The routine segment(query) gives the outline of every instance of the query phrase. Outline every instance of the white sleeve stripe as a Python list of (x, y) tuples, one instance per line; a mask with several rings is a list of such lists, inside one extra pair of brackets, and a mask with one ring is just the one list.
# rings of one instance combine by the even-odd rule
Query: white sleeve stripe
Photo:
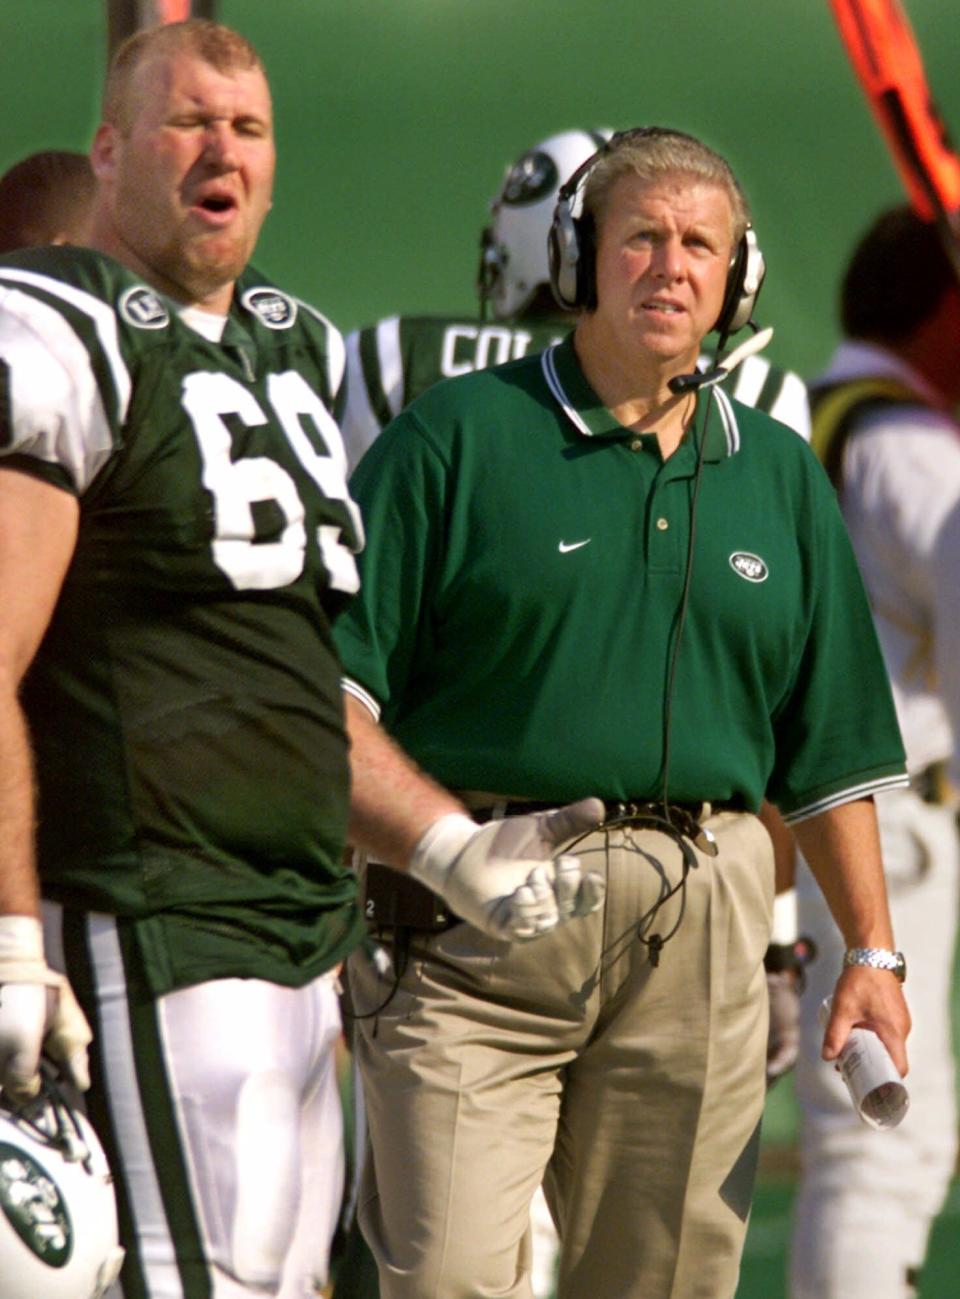
[(812, 804), (807, 805), (783, 816), (784, 822), (789, 825), (795, 824), (851, 801), (864, 798), (888, 790), (907, 787), (909, 783), (909, 776), (904, 773), (894, 777), (884, 777), (836, 792)]
[(120, 350), (115, 312), (109, 305), (93, 295), (46, 275), (10, 268), (1, 268), (0, 280), (23, 283), (39, 289), (70, 304), (92, 320), (112, 375), (117, 401), (117, 421), (122, 425), (125, 421), (131, 396), (131, 379)]
[(791, 372), (785, 372), (781, 388), (769, 411), (770, 415), (791, 427), (809, 443), (811, 435), (811, 425), (808, 393), (805, 385), (799, 376)]
[(336, 397), (344, 377), (345, 363), (345, 351), (343, 339), (340, 331), (328, 317), (311, 304), (299, 298), (293, 298), (298, 306), (310, 314), (327, 329), (327, 374), (332, 399)]
[(331, 397), (331, 401), (335, 401), (344, 379), (346, 355), (344, 342), (341, 334), (336, 328), (330, 327), (327, 337), (327, 366)]
[(760, 395), (770, 369), (769, 363), (763, 358), (749, 355), (737, 369), (733, 394), (736, 399), (747, 405), (755, 406)]
[(400, 345), (400, 321), (398, 315), (381, 320), (376, 326), (376, 348), (382, 389), (392, 416), (396, 417), (404, 406), (403, 395), (404, 382), (402, 356)]
[(49, 464), (57, 464), (67, 472), (80, 495), (89, 486), (113, 450), (114, 439), (88, 351), (67, 319), (48, 304), (19, 290), (0, 286), (0, 301), (5, 309), (0, 320), (0, 349), (10, 361), (10, 392), (13, 438), (5, 451), (29, 455)]
[(346, 337), (346, 403), (341, 421), (344, 445), (347, 456), (348, 473), (351, 473), (381, 430), (378, 418), (369, 400), (360, 353), (360, 331), (353, 331)]
[(349, 694), (365, 707), (375, 721), (379, 722), (381, 713), (380, 705), (374, 697), (363, 687), (352, 679), (344, 677), (341, 681), (341, 687), (344, 693)]

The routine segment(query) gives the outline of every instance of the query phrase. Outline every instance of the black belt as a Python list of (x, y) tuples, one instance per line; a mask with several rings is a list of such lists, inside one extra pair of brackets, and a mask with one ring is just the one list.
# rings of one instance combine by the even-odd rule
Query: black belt
[[(663, 802), (651, 799), (630, 799), (626, 800), (603, 800), (605, 812), (604, 823), (624, 820), (665, 819)], [(556, 809), (564, 804), (560, 801), (506, 800), (494, 802), (491, 806), (470, 809), (470, 814), (478, 823), (510, 816), (527, 815)], [(667, 805), (671, 813), (676, 812), (698, 821), (708, 803), (711, 815), (720, 812), (743, 812), (747, 809), (743, 800), (734, 798), (723, 800), (704, 800), (696, 802), (671, 802)]]
[[(366, 868), (364, 910), (367, 921), (375, 930), (404, 928), (425, 932), (441, 931), (459, 922), (438, 896), (409, 876), (374, 862), (368, 862)], [(700, 819), (707, 801), (692, 803), (669, 803), (666, 816), (663, 802), (647, 800), (603, 800), (605, 812), (603, 826), (630, 824), (663, 830), (678, 838), (682, 836), (706, 854), (713, 856), (717, 850), (711, 834), (702, 828)], [(563, 804), (556, 801), (504, 800), (485, 807), (470, 810), (470, 814), (479, 824), (510, 816), (528, 815), (556, 809)], [(709, 802), (711, 814), (720, 811), (745, 811), (743, 804), (732, 800)]]
[[(670, 802), (665, 805), (661, 800), (604, 800), (604, 819), (599, 829), (628, 825), (668, 832), (679, 844), (684, 837), (696, 848), (710, 856), (716, 856), (718, 849), (713, 835), (703, 827), (705, 809), (709, 806), (709, 815), (726, 811), (742, 812), (746, 809), (740, 800), (704, 800), (700, 802)], [(470, 814), (479, 822), (552, 810), (558, 806), (557, 802), (505, 800), (484, 808), (472, 809)]]

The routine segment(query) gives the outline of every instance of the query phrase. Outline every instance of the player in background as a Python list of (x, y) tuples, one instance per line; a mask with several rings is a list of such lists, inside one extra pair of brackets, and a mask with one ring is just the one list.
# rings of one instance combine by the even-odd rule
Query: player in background
[[(481, 233), (478, 287), (480, 310), (479, 317), (410, 316), (396, 315), (350, 333), (347, 338), (347, 402), (341, 426), (351, 471), (384, 426), (432, 383), (544, 350), (568, 333), (575, 323), (575, 314), (560, 310), (550, 288), (547, 239), (561, 185), (612, 132), (575, 129), (554, 134), (522, 153), (507, 169), (499, 191), (490, 203), (491, 220)], [(773, 367), (766, 359), (755, 355), (744, 360), (723, 386), (737, 399), (761, 408), (809, 439), (809, 413), (805, 387), (796, 374)]]
[(801, 1007), (802, 1047), (796, 1073), (801, 1111), (801, 1180), (795, 1204), (790, 1283), (791, 1299), (907, 1299), (917, 1293), (930, 1227), (942, 1205), (955, 1167), (957, 1128), (949, 998), (957, 924), (960, 862), (956, 821), (960, 750), (960, 430), (955, 415), (960, 396), (960, 287), (935, 229), (902, 206), (880, 214), (862, 237), (846, 269), (841, 294), (843, 340), (812, 389), (815, 445), (835, 484), (865, 583), (892, 686), (911, 779), (909, 788), (878, 794), (876, 802), (892, 917), (900, 942), (911, 955), (911, 1111), (896, 1129), (878, 1135), (857, 1120), (841, 1078), (821, 1063), (817, 1010), (840, 960), (841, 943), (807, 871), (801, 868), (797, 888), (800, 922), (822, 948)]
[(95, 180), (88, 156), (58, 149), (31, 154), (10, 167), (0, 178), (0, 255), (22, 248), (51, 244), (85, 244), (89, 237)]
[(121, 47), (112, 63), (91, 156), (97, 181), (90, 246), (35, 249), (0, 260), (0, 343), (5, 395), (0, 424), (0, 1088), (14, 1101), (35, 1091), (40, 1044), (83, 1087), (117, 1179), (125, 1298), (241, 1299), (266, 1293), (301, 1299), (322, 1279), (342, 1186), (341, 1116), (333, 1060), (340, 1029), (335, 969), (360, 935), (354, 875), (341, 864), (348, 800), (347, 749), (330, 621), (358, 584), (353, 554), (362, 539), (334, 416), (343, 372), (343, 340), (324, 317), (246, 268), (271, 201), (275, 157), (269, 87), (257, 52), (233, 30), (191, 21), (146, 30)]

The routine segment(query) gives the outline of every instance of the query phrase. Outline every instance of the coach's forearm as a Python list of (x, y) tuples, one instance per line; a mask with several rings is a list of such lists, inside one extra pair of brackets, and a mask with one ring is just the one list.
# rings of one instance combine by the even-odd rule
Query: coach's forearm
[[(851, 802), (794, 826), (798, 843), (822, 890), (847, 947), (895, 948), (883, 872), (878, 829), (872, 798)], [(902, 1076), (908, 1071), (906, 1039), (910, 1029), (910, 1017), (900, 982), (889, 970), (855, 966), (839, 970), (821, 1054), (825, 1060), (835, 1060), (855, 1026), (870, 1028), (880, 1036)]]
[(893, 934), (888, 905), (875, 808), (872, 799), (861, 799), (847, 803), (799, 823), (793, 827), (798, 844), (814, 875), (848, 947), (868, 947), (893, 948)]
[(349, 830), (351, 842), (378, 860), (405, 870), (414, 848), (429, 826), (448, 813), (466, 811), (459, 800), (429, 777), (395, 744), (362, 704), (348, 693), (344, 698), (347, 728), (351, 746), (351, 810)]

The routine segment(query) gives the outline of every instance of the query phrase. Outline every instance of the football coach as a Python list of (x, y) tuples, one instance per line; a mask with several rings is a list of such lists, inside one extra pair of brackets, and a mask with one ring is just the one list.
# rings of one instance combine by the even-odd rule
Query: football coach
[[(823, 1054), (835, 1058), (854, 1023), (875, 1029), (904, 1073), (909, 1022), (887, 906), (872, 795), (906, 782), (903, 751), (868, 607), (832, 489), (808, 446), (785, 426), (728, 398), (696, 364), (705, 335), (715, 329), (720, 344), (749, 321), (764, 269), (744, 197), (726, 161), (689, 134), (653, 126), (617, 134), (564, 185), (550, 237), (554, 294), (578, 319), (571, 335), (542, 354), (436, 385), (394, 420), (361, 462), (350, 483), (368, 527), (361, 593), (338, 623), (352, 748), (354, 839), (398, 872), (372, 871), (367, 908), (394, 956), (391, 969), (361, 950), (349, 959), (371, 1144), (358, 1213), (378, 1263), (383, 1299), (530, 1299), (528, 1205), (542, 1178), (561, 1238), (560, 1299), (726, 1299), (736, 1290), (763, 1108), (768, 1009), (763, 959), (770, 937), (775, 872), (770, 838), (756, 815), (764, 797), (779, 808), (815, 873), (846, 943)], [(487, 854), (498, 838), (568, 845), (582, 864), (566, 884), (564, 858), (514, 880), (497, 857), (535, 858), (535, 849)], [(527, 927), (471, 902), (481, 882), (530, 909)], [(429, 887), (424, 906), (401, 871)]]

